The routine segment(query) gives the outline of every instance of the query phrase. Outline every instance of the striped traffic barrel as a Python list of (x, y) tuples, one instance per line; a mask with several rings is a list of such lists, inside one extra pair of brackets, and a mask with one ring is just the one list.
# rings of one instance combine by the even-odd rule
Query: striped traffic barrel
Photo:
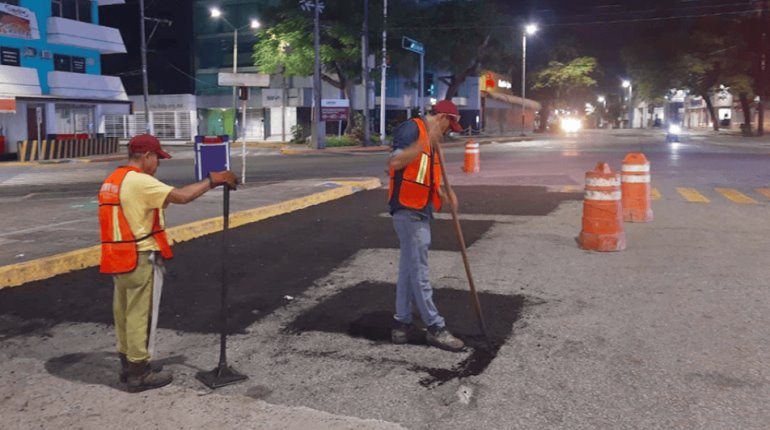
[(582, 229), (578, 238), (579, 245), (582, 249), (605, 252), (610, 251), (620, 251), (625, 249), (626, 243), (622, 214), (620, 182), (620, 175), (611, 171), (607, 163), (599, 162), (594, 170), (585, 173), (585, 192), (583, 208)]

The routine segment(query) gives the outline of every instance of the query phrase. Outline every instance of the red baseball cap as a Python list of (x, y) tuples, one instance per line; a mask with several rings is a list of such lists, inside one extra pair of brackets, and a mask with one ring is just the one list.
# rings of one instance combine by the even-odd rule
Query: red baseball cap
[(168, 159), (172, 158), (170, 154), (162, 150), (160, 142), (155, 136), (148, 134), (140, 134), (130, 139), (128, 146), (129, 154), (151, 152), (157, 153), (158, 158), (163, 159)]
[(460, 116), (459, 111), (457, 107), (452, 101), (446, 100), (442, 100), (433, 105), (432, 111), (437, 114), (441, 113), (453, 115), (455, 116), (450, 117), (450, 127), (452, 131), (459, 133), (463, 131), (462, 126), (458, 122)]

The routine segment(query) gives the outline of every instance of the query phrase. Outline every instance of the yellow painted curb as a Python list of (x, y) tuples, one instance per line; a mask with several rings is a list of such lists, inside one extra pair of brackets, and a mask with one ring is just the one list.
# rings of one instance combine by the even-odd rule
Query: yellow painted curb
[[(31, 282), (50, 278), (62, 274), (99, 265), (100, 246), (98, 245), (16, 264), (0, 267), (0, 289), (18, 286)], [(230, 227), (236, 227), (292, 212), (354, 194), (359, 191), (379, 188), (382, 184), (378, 178), (366, 178), (359, 180), (334, 180), (329, 182), (340, 186), (306, 196), (281, 202), (266, 206), (237, 212), (230, 214)], [(174, 243), (183, 242), (221, 231), (223, 227), (222, 217), (214, 217), (174, 227), (167, 230), (170, 240)]]

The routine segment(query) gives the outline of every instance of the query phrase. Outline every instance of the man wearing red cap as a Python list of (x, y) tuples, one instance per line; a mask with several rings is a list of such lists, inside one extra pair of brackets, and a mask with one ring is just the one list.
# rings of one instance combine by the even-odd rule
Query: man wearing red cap
[(183, 204), (193, 201), (212, 188), (223, 184), (235, 190), (237, 183), (237, 177), (230, 171), (213, 172), (204, 180), (179, 188), (166, 185), (154, 177), (159, 165), (159, 160), (172, 158), (162, 149), (158, 139), (148, 133), (132, 137), (128, 145), (129, 160), (127, 165), (119, 167), (105, 180), (99, 192), (99, 214), (101, 245), (100, 272), (114, 275), (113, 309), (118, 351), (121, 363), (120, 380), (127, 384), (128, 392), (137, 392), (164, 386), (173, 381), (170, 373), (150, 366), (150, 359), (153, 351), (163, 276), (163, 260), (170, 259), (173, 255), (165, 233), (163, 211), (170, 203)]
[(458, 351), (464, 349), (464, 343), (447, 331), (444, 318), (439, 314), (432, 297), (432, 289), (429, 278), (428, 251), (431, 240), (430, 221), (433, 217), (433, 210), (439, 210), (443, 201), (457, 208), (457, 199), (453, 192), (447, 193), (441, 186), (441, 165), (435, 148), (448, 131), (462, 132), (462, 128), (458, 122), (460, 117), (458, 109), (451, 101), (443, 100), (434, 105), (426, 117), (409, 120), (399, 125), (393, 132), (393, 150), (389, 162), (389, 173), (390, 177), (389, 196), (390, 211), (400, 244), (399, 274), (397, 283), (395, 323), (391, 333), (392, 343), (405, 344), (414, 328), (412, 322), (412, 306), (416, 305), (426, 329), (426, 339), (429, 344), (445, 350)]

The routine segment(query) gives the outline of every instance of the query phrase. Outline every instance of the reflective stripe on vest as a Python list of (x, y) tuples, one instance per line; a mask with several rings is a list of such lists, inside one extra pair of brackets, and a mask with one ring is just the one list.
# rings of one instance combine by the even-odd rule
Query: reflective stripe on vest
[(136, 269), (138, 258), (137, 243), (151, 237), (158, 243), (162, 257), (170, 260), (173, 256), (161, 221), (162, 212), (158, 209), (154, 209), (152, 231), (147, 236), (137, 239), (131, 230), (120, 203), (120, 191), (122, 183), (128, 173), (132, 171), (141, 172), (138, 168), (130, 166), (123, 166), (116, 169), (104, 182), (99, 193), (99, 213), (101, 248), (100, 272), (110, 274), (128, 273)]
[[(418, 210), (423, 210), (431, 200), (434, 207), (438, 211), (441, 207), (441, 200), (438, 192), (441, 182), (441, 171), (440, 162), (431, 147), (426, 127), (421, 118), (412, 119), (417, 124), (419, 131), (417, 143), (421, 148), (421, 154), (403, 169), (398, 195), (398, 203), (407, 208)], [(393, 198), (394, 193), (396, 170), (390, 167), (389, 171), (390, 179), (389, 193), (388, 197), (389, 201)]]

